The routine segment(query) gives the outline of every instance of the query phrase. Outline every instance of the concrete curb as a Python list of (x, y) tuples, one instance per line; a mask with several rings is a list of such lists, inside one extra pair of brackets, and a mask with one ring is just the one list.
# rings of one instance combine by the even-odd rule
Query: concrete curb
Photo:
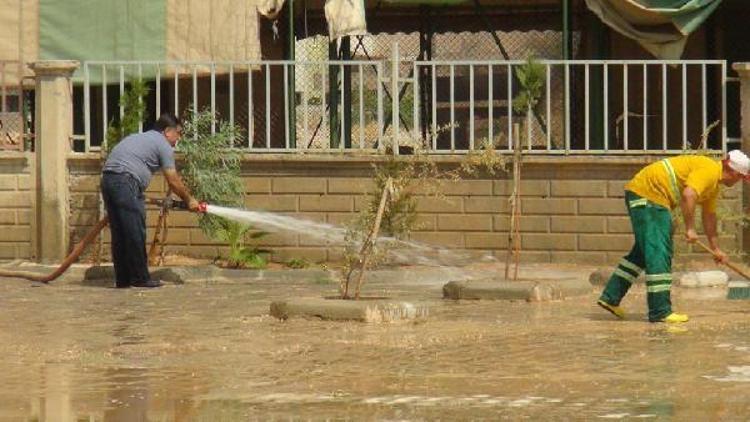
[[(3, 270), (14, 271), (18, 271), (36, 273), (42, 275), (47, 275), (52, 273), (58, 269), (59, 265), (51, 265), (20, 261), (16, 262), (12, 262), (2, 266)], [(81, 280), (84, 272), (87, 267), (81, 264), (73, 264), (70, 268), (49, 284), (60, 284), (69, 283), (75, 280)]]
[(728, 287), (729, 279), (729, 274), (719, 270), (714, 270), (712, 271), (686, 272), (679, 277), (675, 276), (674, 284), (681, 287), (688, 288)]
[[(212, 266), (181, 266), (179, 267), (156, 267), (150, 269), (152, 279), (174, 284), (184, 284), (188, 282), (210, 282), (222, 278), (219, 268)], [(85, 270), (83, 280), (83, 285), (113, 285), (115, 279), (114, 268), (109, 264), (104, 266), (92, 266)]]
[(283, 301), (273, 301), (270, 306), (270, 315), (283, 320), (300, 317), (305, 318), (319, 318), (324, 320), (343, 321), (355, 321), (371, 323), (404, 321), (427, 318), (429, 312), (427, 305), (407, 302), (394, 301), (386, 299), (352, 300), (313, 298), (303, 298)]
[[(176, 266), (151, 268), (151, 275), (153, 279), (157, 279), (167, 283), (178, 284), (194, 283), (205, 284), (225, 284), (249, 281), (278, 282), (289, 282), (320, 281), (331, 282), (331, 274), (325, 270), (307, 269), (293, 270), (289, 269), (269, 270), (242, 270), (226, 269), (210, 265), (203, 266)], [(113, 285), (115, 277), (113, 265), (93, 266), (86, 269), (83, 278), (83, 285)]]
[(562, 280), (531, 280), (509, 281), (484, 280), (474, 281), (452, 281), (443, 286), (443, 297), (447, 299), (460, 300), (511, 300), (540, 301), (560, 300), (567, 297), (584, 295), (592, 292), (592, 286), (584, 280), (574, 279), (566, 279)]

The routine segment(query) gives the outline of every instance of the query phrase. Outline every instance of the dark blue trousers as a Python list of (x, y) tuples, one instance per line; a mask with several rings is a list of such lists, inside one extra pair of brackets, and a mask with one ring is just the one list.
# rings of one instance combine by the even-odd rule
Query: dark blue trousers
[(101, 188), (109, 219), (111, 234), (111, 246), (117, 287), (124, 287), (140, 282), (150, 281), (146, 248), (146, 217), (143, 191), (134, 177), (128, 174), (112, 173), (105, 172), (102, 176)]

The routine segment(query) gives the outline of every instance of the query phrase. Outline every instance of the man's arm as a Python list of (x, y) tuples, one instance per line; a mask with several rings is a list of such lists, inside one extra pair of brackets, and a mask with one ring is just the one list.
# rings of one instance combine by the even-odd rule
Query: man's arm
[(698, 196), (696, 192), (693, 188), (686, 186), (682, 193), (681, 202), (680, 206), (682, 211), (685, 228), (685, 232), (686, 240), (691, 244), (699, 239), (695, 230), (694, 220), (695, 208)]
[(713, 251), (715, 261), (722, 263), (727, 261), (727, 255), (720, 249), (718, 241), (717, 222), (717, 217), (715, 212), (709, 211), (705, 205), (702, 209), (702, 219), (704, 230), (709, 242), (710, 247)]
[(707, 211), (704, 206), (702, 215), (702, 219), (704, 230), (709, 242), (710, 247), (715, 250), (719, 248), (717, 230), (717, 218), (714, 212)]
[(189, 210), (196, 212), (199, 210), (199, 203), (189, 192), (185, 186), (175, 168), (167, 168), (162, 170), (165, 178), (172, 191), (182, 199), (187, 205)]

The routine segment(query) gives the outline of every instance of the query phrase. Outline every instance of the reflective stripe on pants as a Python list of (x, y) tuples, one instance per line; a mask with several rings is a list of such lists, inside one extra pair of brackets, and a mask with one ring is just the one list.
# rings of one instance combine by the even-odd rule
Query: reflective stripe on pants
[(648, 318), (652, 321), (657, 321), (672, 313), (670, 292), (672, 277), (671, 270), (673, 247), (671, 232), (672, 226), (672, 217), (670, 212), (667, 208), (646, 200), (631, 192), (626, 191), (625, 199), (635, 240), (630, 252), (621, 261), (602, 292), (601, 299), (612, 305), (619, 305), (635, 279), (639, 274), (641, 269), (645, 269), (646, 275), (647, 298), (649, 311)]

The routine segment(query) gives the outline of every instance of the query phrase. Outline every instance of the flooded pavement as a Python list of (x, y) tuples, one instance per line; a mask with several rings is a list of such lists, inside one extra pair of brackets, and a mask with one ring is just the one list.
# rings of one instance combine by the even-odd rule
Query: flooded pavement
[[(271, 300), (335, 293), (336, 285), (318, 277), (283, 281), (234, 273), (232, 281), (170, 285), (154, 290), (137, 289), (119, 290), (64, 282), (35, 288), (30, 282), (0, 279), (0, 421), (206, 421), (326, 419), (375, 420), (560, 419), (747, 420), (750, 410), (750, 301), (727, 301), (719, 294), (700, 296), (675, 288), (676, 309), (690, 314), (691, 322), (678, 327), (645, 323), (644, 286), (636, 286), (624, 303), (630, 318), (619, 322), (594, 304), (597, 293), (553, 303), (442, 301), (442, 280), (407, 276), (413, 269), (384, 272), (364, 289), (369, 294), (430, 303), (430, 319), (417, 323), (371, 324), (299, 320), (279, 321), (267, 316)], [(521, 275), (567, 273), (587, 278), (590, 268), (525, 267)]]

